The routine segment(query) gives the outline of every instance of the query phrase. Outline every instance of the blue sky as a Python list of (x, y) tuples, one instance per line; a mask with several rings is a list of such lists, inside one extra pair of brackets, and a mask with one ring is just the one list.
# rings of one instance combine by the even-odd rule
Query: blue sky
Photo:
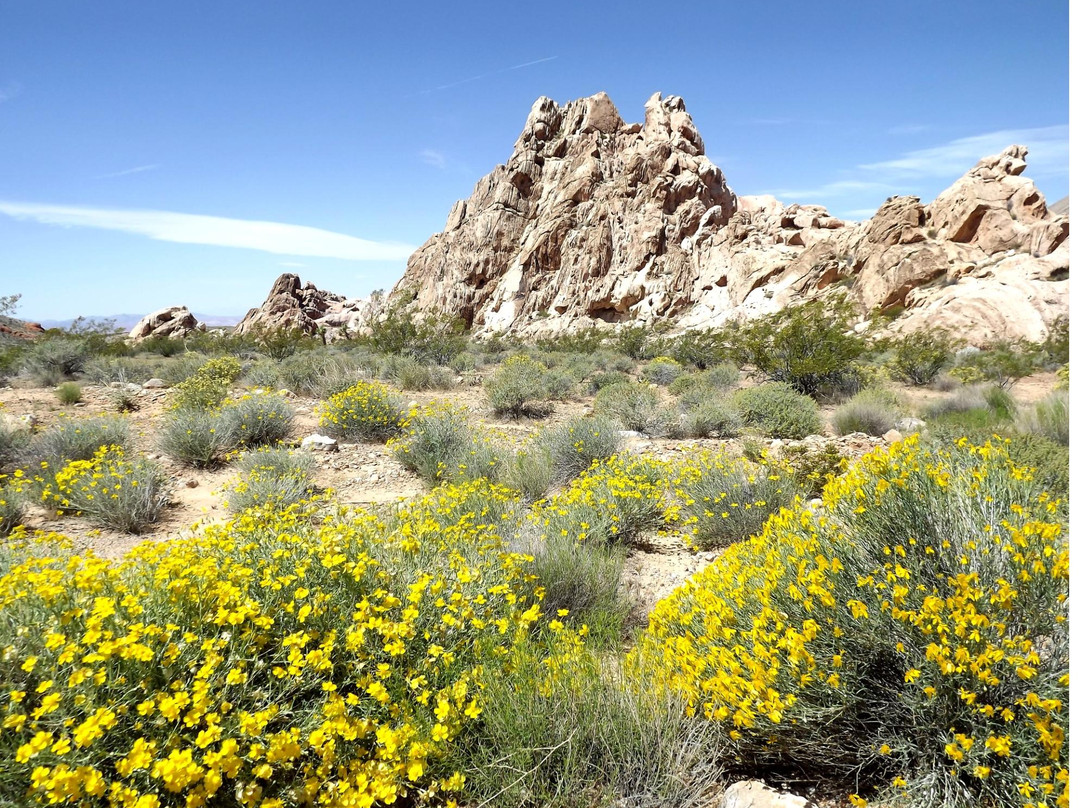
[(628, 121), (642, 120), (644, 101), (655, 91), (683, 96), (714, 161), (738, 194), (773, 193), (786, 201), (823, 204), (844, 218), (864, 218), (892, 193), (914, 193), (928, 202), (979, 158), (1016, 141), (1031, 147), (1028, 172), (1052, 202), (1068, 193), (1068, 6), (1065, 0), (956, 2), (692, 3), (624, 2), (607, 10), (585, 3), (395, 3), (166, 0), (0, 0), (0, 294), (22, 293), (20, 315), (37, 319), (144, 312), (175, 303), (210, 314), (240, 314), (261, 302), (277, 274), (291, 270), (321, 287), (354, 297), (393, 285), (410, 250), (443, 228), (451, 204), (508, 155), (534, 99), (543, 94), (562, 102), (605, 90)]

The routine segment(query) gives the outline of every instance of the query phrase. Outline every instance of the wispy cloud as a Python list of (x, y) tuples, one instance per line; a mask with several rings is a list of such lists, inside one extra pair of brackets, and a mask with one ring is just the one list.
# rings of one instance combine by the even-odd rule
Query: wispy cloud
[(416, 92), (405, 96), (406, 98), (449, 89), (505, 73), (556, 60), (559, 56), (549, 56), (511, 66), (493, 70)]
[(12, 100), (22, 92), (22, 85), (15, 81), (9, 81), (0, 87), (0, 104)]
[(440, 152), (433, 149), (424, 149), (419, 154), (420, 158), (424, 163), (440, 169), (445, 169), (447, 164), (445, 155)]
[(85, 227), (126, 232), (161, 241), (252, 249), (276, 254), (335, 258), (351, 260), (403, 260), (411, 254), (413, 247), (395, 242), (377, 242), (317, 228), (276, 222), (237, 219), (155, 210), (128, 210), (52, 205), (0, 200), (0, 212), (17, 219), (67, 227)]
[(780, 189), (770, 190), (763, 192), (781, 198), (819, 198), (823, 199), (847, 196), (853, 193), (891, 191), (893, 187), (879, 181), (848, 180), (839, 180), (821, 185), (816, 187), (799, 189)]
[(108, 173), (96, 176), (94, 179), (104, 179), (120, 177), (155, 170), (161, 167), (157, 164), (150, 164), (135, 167), (116, 172)]
[(998, 153), (1008, 146), (1014, 144), (1027, 145), (1032, 156), (1038, 160), (1044, 173), (1065, 173), (1068, 169), (1068, 125), (1002, 130), (953, 140), (943, 145), (907, 152), (897, 159), (859, 165), (858, 170), (890, 178), (934, 178), (960, 176), (981, 158)]
[(304, 268), (308, 265), (298, 262), (294, 262), (287, 261), (283, 262), (279, 262), (279, 266), (290, 268)]

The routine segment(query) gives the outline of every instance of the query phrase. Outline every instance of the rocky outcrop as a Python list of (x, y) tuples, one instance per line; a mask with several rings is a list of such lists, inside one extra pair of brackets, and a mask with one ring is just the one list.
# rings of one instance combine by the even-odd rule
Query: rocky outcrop
[(1068, 309), (1068, 218), (1050, 211), (1043, 196), (1023, 174), (1027, 149), (1019, 145), (981, 161), (928, 206), (915, 197), (892, 197), (865, 223), (842, 222), (820, 206), (787, 205), (769, 196), (735, 196), (721, 171), (706, 158), (703, 141), (679, 97), (654, 95), (646, 102), (644, 123), (625, 123), (605, 93), (561, 105), (543, 97), (534, 104), (509, 160), (479, 181), (470, 197), (453, 205), (445, 228), (414, 253), (392, 294), (407, 295), (417, 311), (463, 317), (479, 334), (511, 331), (527, 336), (553, 333), (597, 323), (670, 323), (678, 328), (702, 327), (763, 314), (814, 296), (843, 291), (865, 316), (883, 310), (896, 318), (892, 327), (899, 331), (938, 325), (972, 334), (975, 342), (1004, 337), (1040, 339), (1050, 321)]
[(155, 337), (172, 338), (183, 338), (198, 330), (203, 328), (186, 306), (174, 306), (161, 309), (145, 316), (133, 327), (129, 334), (130, 339), (137, 341)]
[(301, 283), (299, 276), (286, 272), (276, 279), (265, 301), (260, 307), (251, 309), (234, 329), (236, 334), (297, 329), (308, 335), (322, 334), (329, 342), (347, 332), (362, 329), (369, 302), (365, 299), (350, 299), (334, 293), (318, 289), (311, 282)]

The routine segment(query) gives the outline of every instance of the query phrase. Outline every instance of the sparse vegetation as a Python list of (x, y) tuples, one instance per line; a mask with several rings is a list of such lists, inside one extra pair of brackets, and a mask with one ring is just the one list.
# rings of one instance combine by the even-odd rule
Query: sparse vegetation
[(769, 437), (798, 439), (820, 432), (821, 425), (818, 407), (811, 397), (798, 392), (786, 384), (778, 382), (772, 382), (740, 390), (733, 395), (733, 403), (746, 424), (760, 430)]
[(62, 404), (71, 406), (82, 401), (82, 389), (80, 385), (74, 382), (65, 382), (58, 386), (55, 391), (58, 401)]
[(895, 428), (902, 415), (901, 403), (897, 395), (881, 388), (870, 388), (860, 392), (837, 410), (832, 421), (839, 435), (857, 432), (875, 436), (881, 436)]
[(546, 398), (543, 380), (546, 370), (542, 364), (524, 355), (518, 355), (508, 359), (499, 366), (492, 377), (486, 380), (484, 386), (490, 405), (496, 414), (513, 417), (544, 413), (544, 409), (541, 404)]
[(596, 414), (610, 419), (619, 425), (622, 429), (635, 431), (652, 436), (666, 435), (674, 428), (677, 418), (676, 414), (662, 407), (660, 394), (643, 383), (625, 382), (607, 386), (598, 391), (594, 404)]

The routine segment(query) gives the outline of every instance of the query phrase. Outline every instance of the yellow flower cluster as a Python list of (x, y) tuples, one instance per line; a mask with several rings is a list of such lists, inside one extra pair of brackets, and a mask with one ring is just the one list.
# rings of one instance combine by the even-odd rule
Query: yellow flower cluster
[(0, 801), (22, 804), (97, 804), (135, 808), (229, 804), (275, 808), (299, 805), (367, 806), (395, 802), (452, 801), (465, 779), (445, 762), (452, 743), (483, 711), (482, 672), (505, 664), (508, 648), (540, 620), (539, 593), (528, 571), (528, 557), (506, 552), (498, 531), (513, 506), (511, 492), (480, 482), (443, 488), (403, 509), (384, 515), (346, 511), (319, 518), (314, 508), (300, 505), (278, 512), (272, 524), (253, 510), (191, 539), (142, 544), (118, 565), (93, 556), (50, 553), (50, 535), (30, 539), (0, 580), (0, 757)]
[[(871, 455), (825, 487), (823, 506), (780, 511), (755, 538), (737, 545), (656, 607), (641, 646), (658, 687), (683, 693), (690, 710), (727, 725), (734, 743), (779, 756), (811, 755), (826, 738), (847, 731), (855, 764), (887, 750), (900, 775), (935, 765), (973, 789), (989, 779), (1039, 796), (1030, 803), (1068, 805), (1068, 773), (1064, 750), (1068, 652), (1065, 638), (1068, 556), (1060, 504), (1032, 487), (1030, 470), (1015, 467), (998, 443), (931, 453), (913, 438)], [(942, 740), (938, 748), (927, 748), (926, 737), (936, 733)], [(875, 703), (870, 720), (859, 716)]]
[(236, 381), (241, 372), (240, 361), (233, 357), (219, 357), (206, 362), (191, 376), (178, 384), (173, 388), (170, 395), (169, 408), (173, 410), (182, 409), (191, 409), (212, 410), (221, 406), (227, 394), (229, 385)]
[(321, 426), (347, 438), (365, 440), (385, 440), (399, 431), (403, 417), (402, 408), (389, 388), (378, 382), (361, 381), (334, 395), (318, 411)]
[(20, 468), (8, 475), (0, 474), (0, 536), (6, 536), (20, 523), (23, 517), (23, 505), (30, 487), (28, 478)]

